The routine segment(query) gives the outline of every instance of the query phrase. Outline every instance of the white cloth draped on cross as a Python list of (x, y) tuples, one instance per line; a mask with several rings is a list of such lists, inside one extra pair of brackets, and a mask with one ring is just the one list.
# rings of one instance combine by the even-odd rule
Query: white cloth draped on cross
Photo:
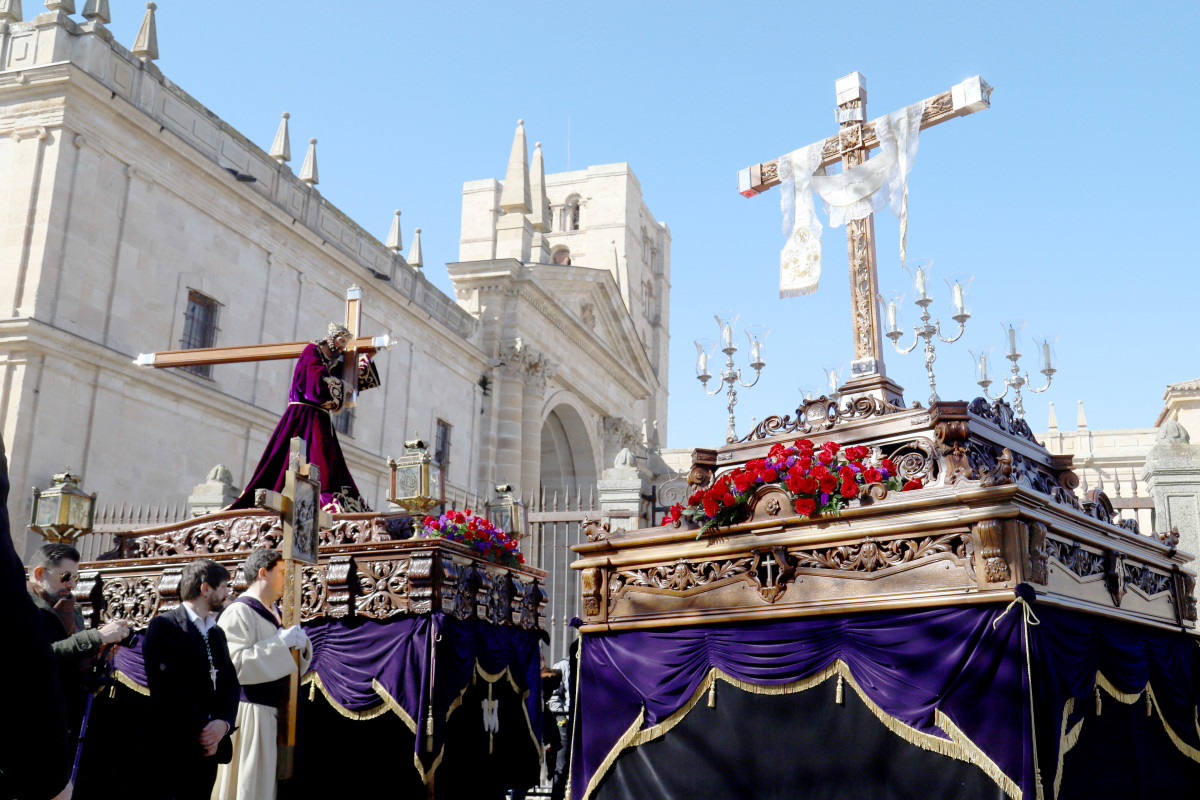
[(820, 196), (831, 226), (838, 229), (849, 221), (860, 220), (888, 205), (900, 221), (900, 254), (902, 267), (906, 258), (908, 177), (917, 151), (921, 121), (926, 102), (922, 101), (875, 120), (874, 127), (880, 146), (879, 153), (842, 174), (828, 175), (820, 164), (823, 141), (801, 148), (778, 160), (784, 233), (788, 239), (781, 253), (780, 297), (791, 297), (808, 294), (816, 290), (821, 272), (821, 224), (816, 214), (813, 192)]

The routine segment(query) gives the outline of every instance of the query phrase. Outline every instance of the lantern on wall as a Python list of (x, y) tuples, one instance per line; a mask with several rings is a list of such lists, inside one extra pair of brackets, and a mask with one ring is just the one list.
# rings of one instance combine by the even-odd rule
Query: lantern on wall
[(425, 512), (445, 502), (444, 472), (442, 466), (433, 462), (424, 441), (416, 439), (405, 442), (405, 455), (398, 460), (390, 458), (386, 461), (391, 471), (389, 500), (412, 513)]
[(54, 485), (43, 491), (33, 488), (33, 500), (29, 528), (49, 542), (71, 543), (93, 529), (96, 493), (88, 494), (79, 487), (81, 477), (71, 474), (69, 469), (53, 476)]
[(495, 486), (497, 496), (485, 504), (486, 514), (489, 522), (515, 539), (520, 539), (526, 536), (528, 531), (527, 525), (528, 521), (527, 508), (524, 502), (513, 496), (513, 489), (511, 485), (505, 484)]

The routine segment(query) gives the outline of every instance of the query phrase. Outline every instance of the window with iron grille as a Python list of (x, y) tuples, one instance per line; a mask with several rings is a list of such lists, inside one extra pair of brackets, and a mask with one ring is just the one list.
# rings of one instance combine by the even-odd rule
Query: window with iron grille
[[(189, 290), (184, 329), (181, 341), (181, 349), (209, 348), (214, 346), (218, 329), (217, 322), (220, 305), (216, 300), (194, 290)], [(212, 365), (196, 365), (184, 368), (189, 372), (205, 378), (211, 378)]]
[(332, 416), (333, 427), (338, 434), (341, 435), (353, 437), (355, 410), (354, 408), (345, 408), (339, 413)]
[(451, 426), (443, 420), (437, 419), (434, 455), (436, 462), (444, 468), (448, 466), (449, 461), (451, 430)]

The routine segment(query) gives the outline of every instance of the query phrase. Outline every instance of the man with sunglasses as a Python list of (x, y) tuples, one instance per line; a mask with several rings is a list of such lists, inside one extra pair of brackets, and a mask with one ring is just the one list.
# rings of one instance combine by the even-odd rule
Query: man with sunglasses
[(58, 543), (44, 545), (35, 552), (29, 565), (31, 578), (27, 588), (50, 639), (68, 709), (68, 717), (71, 737), (77, 736), (86, 698), (86, 691), (82, 681), (86, 661), (98, 654), (102, 646), (123, 641), (132, 631), (131, 625), (126, 619), (113, 620), (97, 629), (85, 629), (82, 613), (75, 606), (74, 590), (77, 582), (80, 556), (77, 550), (69, 544)]

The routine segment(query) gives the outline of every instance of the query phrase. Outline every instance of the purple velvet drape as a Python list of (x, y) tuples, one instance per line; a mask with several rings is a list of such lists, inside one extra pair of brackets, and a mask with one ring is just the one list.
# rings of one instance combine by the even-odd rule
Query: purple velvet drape
[[(935, 723), (934, 710), (940, 710), (1030, 798), (1035, 798), (1030, 696), (1021, 607), (969, 606), (958, 608), (816, 617), (774, 622), (724, 624), (657, 631), (631, 631), (583, 637), (571, 795), (580, 799), (599, 767), (645, 708), (641, 730), (654, 726), (681, 709), (713, 667), (744, 682), (762, 686), (784, 685), (813, 675), (841, 659), (865, 694), (889, 715), (918, 731), (948, 739)], [(1140, 692), (1149, 679), (1172, 727), (1192, 747), (1200, 746), (1193, 716), (1200, 697), (1200, 649), (1185, 635), (1114, 622), (1033, 604), (1042, 624), (1029, 626), (1040, 768), (1045, 784), (1053, 783), (1062, 710), (1068, 697), (1077, 697), (1077, 709), (1091, 696), (1099, 669), (1123, 691)]]
[[(313, 643), (313, 659), (309, 671), (317, 673), (326, 691), (342, 707), (356, 712), (378, 707), (382, 701), (372, 682), (377, 681), (419, 728), (414, 746), (428, 768), (433, 758), (424, 750), (424, 722), (429, 710), (431, 666), (435, 671), (433, 702), (435, 724), (434, 753), (440, 752), (448, 707), (470, 683), (477, 663), (482, 670), (495, 676), (508, 670), (520, 693), (529, 692), (525, 702), (534, 735), (541, 739), (540, 643), (538, 632), (507, 626), (498, 626), (474, 619), (465, 621), (439, 613), (394, 619), (386, 622), (326, 620), (303, 626)], [(140, 685), (146, 685), (145, 670), (139, 645), (119, 648), (112, 666)], [(428, 650), (431, 636), (438, 642), (432, 665)]]

